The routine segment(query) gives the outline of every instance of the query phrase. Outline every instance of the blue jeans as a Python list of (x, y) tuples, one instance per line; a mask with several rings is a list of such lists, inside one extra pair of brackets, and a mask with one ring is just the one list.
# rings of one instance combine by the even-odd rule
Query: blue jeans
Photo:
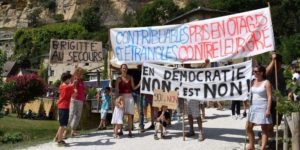
[(133, 96), (135, 100), (137, 103), (139, 115), (139, 127), (142, 129), (144, 129), (144, 118), (143, 105), (143, 101), (144, 97), (143, 99), (144, 96), (141, 94), (140, 94), (133, 92)]

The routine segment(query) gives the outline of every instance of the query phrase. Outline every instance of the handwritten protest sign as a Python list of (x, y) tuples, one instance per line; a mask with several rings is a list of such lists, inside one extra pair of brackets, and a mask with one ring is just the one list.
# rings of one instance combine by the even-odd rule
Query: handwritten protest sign
[(164, 105), (164, 106), (168, 106), (168, 109), (177, 109), (178, 103), (178, 98), (177, 94), (178, 95), (176, 91), (164, 92), (162, 90), (156, 89), (154, 90), (153, 101), (153, 107), (157, 107), (159, 108)]
[(72, 63), (77, 62), (82, 63), (95, 62), (93, 63), (99, 62), (103, 60), (102, 51), (102, 43), (100, 42), (91, 41), (83, 40), (73, 40), (51, 39), (50, 46), (50, 63)]
[(212, 68), (195, 69), (179, 68), (174, 68), (145, 63), (143, 65), (142, 72), (142, 76), (141, 93), (148, 94), (153, 94), (155, 89), (160, 89), (166, 92), (169, 91), (176, 91), (179, 93), (179, 97), (188, 99), (192, 99), (205, 101), (210, 100), (244, 100), (248, 98), (248, 94), (250, 91), (250, 84), (252, 73), (252, 61), (248, 61), (241, 63), (227, 66)]
[(207, 58), (212, 62), (228, 59), (234, 59), (248, 57), (274, 50), (274, 36), (269, 8), (264, 8), (256, 10), (217, 18), (191, 22), (184, 24), (148, 27), (126, 28), (114, 28), (110, 30), (110, 38), (115, 57), (112, 62), (120, 64), (138, 64), (144, 62), (177, 64), (186, 63), (203, 63)]

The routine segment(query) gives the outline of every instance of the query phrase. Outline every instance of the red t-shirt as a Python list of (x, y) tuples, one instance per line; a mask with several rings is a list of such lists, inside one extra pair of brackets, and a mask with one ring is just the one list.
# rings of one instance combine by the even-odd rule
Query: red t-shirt
[(76, 97), (75, 98), (76, 100), (83, 101), (85, 100), (85, 86), (83, 81), (79, 80), (78, 79), (76, 84), (77, 92), (78, 92)]
[(74, 92), (74, 88), (72, 84), (68, 84), (62, 83), (64, 84), (61, 84), (59, 88), (60, 94), (59, 101), (58, 99), (57, 105), (59, 109), (69, 109), (70, 105), (70, 101), (73, 93)]

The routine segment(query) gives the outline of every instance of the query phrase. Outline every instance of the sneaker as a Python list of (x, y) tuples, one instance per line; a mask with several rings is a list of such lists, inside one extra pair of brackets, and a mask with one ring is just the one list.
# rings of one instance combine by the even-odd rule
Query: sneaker
[(144, 128), (140, 128), (140, 132), (143, 133), (145, 132), (145, 129)]
[(68, 147), (70, 145), (68, 144), (64, 141), (62, 140), (63, 141), (58, 141), (57, 144), (57, 146), (62, 147)]
[(237, 116), (233, 115), (231, 116), (233, 120), (237, 120)]
[(240, 115), (239, 115), (236, 117), (240, 120), (242, 120), (244, 117)]
[(245, 111), (243, 114), (243, 117), (246, 117), (247, 115), (247, 113)]

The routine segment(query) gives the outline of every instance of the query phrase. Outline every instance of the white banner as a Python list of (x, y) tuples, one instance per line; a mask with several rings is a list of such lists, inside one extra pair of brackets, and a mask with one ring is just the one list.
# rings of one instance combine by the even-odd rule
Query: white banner
[(95, 63), (102, 62), (103, 58), (102, 51), (102, 42), (92, 41), (86, 40), (58, 39), (51, 39), (50, 45), (50, 49), (49, 58), (51, 64), (60, 63)]
[(160, 89), (164, 91), (176, 91), (179, 93), (179, 97), (188, 99), (192, 99), (204, 101), (211, 100), (209, 101), (224, 100), (247, 100), (250, 91), (252, 71), (252, 60), (238, 64), (213, 68), (194, 69), (180, 68), (174, 68), (162, 66), (146, 63), (143, 64), (142, 72), (142, 76), (141, 93), (153, 95), (154, 89)]
[(222, 17), (190, 22), (185, 24), (147, 27), (127, 28), (114, 28), (110, 30), (110, 38), (115, 57), (110, 61), (119, 64), (139, 64), (144, 62), (177, 64), (186, 63), (203, 63), (207, 58), (212, 62), (228, 59), (234, 59), (248, 57), (264, 53), (269, 51), (273, 51), (275, 46), (274, 39), (273, 30), (269, 8), (255, 10)]

